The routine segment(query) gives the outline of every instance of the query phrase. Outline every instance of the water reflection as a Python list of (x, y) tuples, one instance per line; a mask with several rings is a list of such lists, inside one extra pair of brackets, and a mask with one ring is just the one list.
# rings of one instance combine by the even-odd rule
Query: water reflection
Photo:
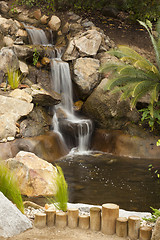
[[(62, 168), (69, 186), (70, 198), (70, 202), (78, 203), (77, 202), (93, 204), (102, 204), (108, 202), (119, 204), (122, 209), (128, 210), (145, 211), (149, 211), (149, 207), (152, 206), (155, 208), (159, 208), (160, 192), (160, 185), (158, 181), (152, 176), (148, 170), (148, 166), (151, 162), (151, 160), (141, 159), (118, 158), (104, 154), (95, 154), (91, 155), (75, 156), (73, 157), (69, 156), (65, 158), (58, 161), (58, 163)], [(152, 159), (152, 164), (158, 165), (158, 160), (153, 160)]]

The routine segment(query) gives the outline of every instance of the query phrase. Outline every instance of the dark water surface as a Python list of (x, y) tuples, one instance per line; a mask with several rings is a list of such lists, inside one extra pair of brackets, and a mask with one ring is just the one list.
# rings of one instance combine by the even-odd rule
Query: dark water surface
[(57, 162), (62, 168), (64, 172), (65, 177), (69, 187), (70, 202), (76, 203), (101, 204), (109, 202), (118, 204), (122, 209), (128, 210), (145, 211), (149, 211), (151, 206), (155, 208), (160, 208), (160, 181), (155, 178), (148, 170), (148, 165), (152, 163), (153, 165), (158, 166), (159, 160), (134, 159), (130, 158), (120, 158), (103, 154), (94, 154), (92, 155), (83, 155), (67, 156), (66, 158), (62, 159)]

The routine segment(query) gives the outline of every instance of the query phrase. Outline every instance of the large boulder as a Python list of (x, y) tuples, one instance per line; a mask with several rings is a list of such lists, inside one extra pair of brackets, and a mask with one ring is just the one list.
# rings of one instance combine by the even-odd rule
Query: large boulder
[(49, 131), (49, 129), (52, 124), (52, 120), (51, 116), (48, 115), (46, 109), (41, 106), (36, 106), (32, 111), (26, 118), (27, 119), (22, 120), (20, 124), (20, 135), (23, 137), (31, 137), (40, 135), (44, 134)]
[(1, 16), (0, 17), (0, 32), (5, 35), (15, 35), (18, 30), (18, 26), (17, 25), (12, 19), (8, 19), (4, 18)]
[(6, 138), (11, 136), (14, 137), (16, 133), (16, 122), (23, 116), (25, 116), (31, 112), (33, 108), (33, 104), (28, 102), (17, 99), (12, 97), (8, 97), (0, 95), (0, 101), (1, 105), (0, 112), (0, 139)]
[(91, 58), (78, 58), (75, 63), (74, 66), (74, 72), (75, 78), (74, 76), (74, 81), (78, 87), (80, 94), (81, 97), (84, 98), (88, 97), (95, 87), (99, 82), (99, 75), (98, 71), (100, 66), (99, 61), (99, 60)]
[(153, 231), (151, 240), (159, 240), (160, 238), (160, 216), (157, 220)]
[(6, 47), (5, 47), (1, 49), (0, 54), (0, 72), (1, 70), (5, 73), (7, 73), (7, 70), (11, 68), (15, 69), (16, 71), (19, 67), (19, 62), (17, 57), (13, 51), (13, 50)]
[(98, 31), (94, 30), (89, 30), (74, 38), (76, 39), (74, 40), (76, 48), (78, 49), (81, 54), (81, 56), (95, 56), (97, 53), (101, 43), (102, 38), (100, 33)]
[(20, 151), (16, 156), (15, 158), (6, 160), (7, 163), (9, 167), (16, 175), (17, 179), (19, 183), (21, 194), (29, 197), (44, 196), (55, 195), (56, 191), (55, 177), (56, 173), (56, 168), (51, 164), (42, 159), (41, 159), (34, 154), (29, 152)]
[[(159, 159), (160, 153), (160, 148), (156, 146), (156, 144), (158, 137), (154, 137), (149, 134), (148, 134), (143, 130), (137, 127), (137, 131), (140, 131), (136, 134), (137, 133), (130, 135), (132, 134), (125, 133), (120, 130), (116, 130), (96, 129), (94, 132), (92, 138), (91, 149), (98, 151), (109, 153), (117, 156), (133, 158), (154, 159)], [(158, 167), (158, 160), (154, 165), (155, 168)], [(134, 128), (134, 126), (131, 127)]]
[(24, 215), (19, 211), (15, 205), (4, 196), (2, 192), (0, 192), (0, 201), (1, 205), (0, 210), (0, 217), (1, 215), (0, 222), (0, 237), (9, 238), (19, 234), (22, 232), (23, 232), (28, 229), (32, 228), (32, 224), (30, 220)]
[(95, 121), (99, 127), (113, 129), (120, 129), (125, 126), (125, 125), (128, 121), (137, 122), (139, 118), (139, 114), (138, 113), (135, 109), (131, 110), (130, 104), (129, 100), (124, 101), (120, 101), (121, 93), (117, 92), (113, 94), (109, 91), (104, 91), (105, 86), (109, 79), (105, 78), (104, 78), (98, 86), (88, 98), (84, 104), (83, 107), (83, 111), (86, 115), (95, 120)]
[(13, 141), (4, 143), (0, 143), (0, 159), (4, 160), (10, 158), (15, 157), (18, 152), (24, 150), (22, 151), (32, 152), (36, 154), (39, 157), (49, 162), (54, 163), (54, 161), (68, 154), (68, 150), (65, 144), (62, 139), (58, 134), (54, 132), (50, 132), (45, 135), (35, 136), (36, 137), (22, 138), (16, 139)]

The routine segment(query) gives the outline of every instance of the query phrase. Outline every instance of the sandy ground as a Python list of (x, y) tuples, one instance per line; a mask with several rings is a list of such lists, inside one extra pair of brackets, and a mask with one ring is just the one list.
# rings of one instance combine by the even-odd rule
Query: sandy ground
[[(12, 239), (13, 240), (55, 240), (124, 240), (128, 238), (122, 238), (118, 237), (115, 235), (110, 236), (108, 235), (104, 235), (103, 233), (99, 232), (94, 232), (90, 230), (82, 230), (77, 228), (75, 229), (71, 229), (67, 227), (64, 229), (60, 229), (53, 227), (47, 227), (43, 229), (34, 228), (26, 231), (27, 232), (22, 233), (17, 236), (12, 237), (6, 239), (8, 240)], [(0, 240), (4, 240), (4, 238), (0, 238)]]

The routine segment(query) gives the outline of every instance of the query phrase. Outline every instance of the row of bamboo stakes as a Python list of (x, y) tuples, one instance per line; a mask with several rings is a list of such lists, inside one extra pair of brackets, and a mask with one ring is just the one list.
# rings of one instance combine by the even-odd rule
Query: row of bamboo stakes
[(67, 226), (72, 229), (78, 227), (82, 229), (86, 230), (90, 228), (93, 231), (102, 231), (102, 233), (109, 235), (117, 234), (117, 236), (124, 238), (128, 236), (130, 240), (150, 240), (152, 233), (152, 227), (146, 226), (140, 227), (140, 217), (136, 216), (131, 216), (127, 219), (126, 217), (119, 217), (119, 206), (115, 204), (110, 203), (102, 204), (102, 212), (100, 207), (90, 207), (90, 215), (79, 215), (79, 209), (70, 209), (66, 212), (57, 211), (53, 209), (48, 209), (43, 213), (37, 213), (35, 216), (34, 225), (38, 228), (42, 228), (46, 226), (50, 227), (55, 226), (61, 228), (63, 228)]

